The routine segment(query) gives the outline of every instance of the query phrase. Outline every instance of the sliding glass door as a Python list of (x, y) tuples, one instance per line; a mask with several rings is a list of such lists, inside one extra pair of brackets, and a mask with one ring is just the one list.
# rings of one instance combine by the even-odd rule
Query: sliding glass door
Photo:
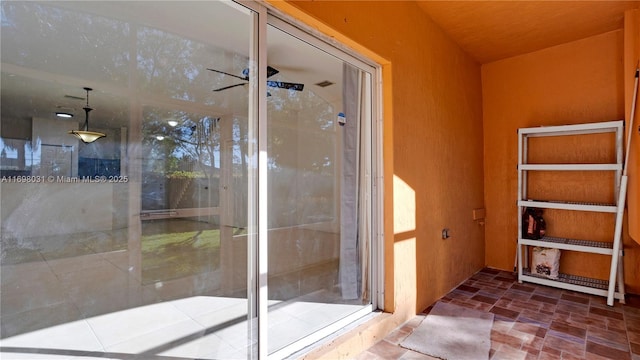
[[(281, 359), (375, 309), (375, 255), (377, 232), (372, 214), (376, 157), (373, 85), (375, 69), (270, 15), (264, 5), (226, 1), (4, 2), (2, 6), (1, 52), (0, 189), (1, 256), (0, 261), (0, 358), (160, 358), (245, 359), (268, 355)], [(83, 132), (102, 136), (90, 143), (73, 135)]]

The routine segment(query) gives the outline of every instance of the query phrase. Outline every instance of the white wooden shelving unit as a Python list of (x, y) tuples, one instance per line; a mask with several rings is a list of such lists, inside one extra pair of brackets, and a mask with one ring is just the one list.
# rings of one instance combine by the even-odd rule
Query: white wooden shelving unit
[[(621, 236), (613, 233), (609, 242), (572, 239), (553, 237), (551, 233), (538, 240), (522, 238), (522, 215), (526, 207), (570, 211), (611, 213), (615, 218), (617, 227), (622, 225), (622, 217), (623, 211), (619, 211), (618, 204), (583, 203), (555, 201), (551, 199), (531, 199), (527, 197), (528, 173), (532, 171), (611, 171), (615, 173), (614, 187), (615, 199), (618, 199), (623, 168), (623, 149), (624, 121), (615, 121), (558, 126), (523, 128), (518, 130), (519, 151), (518, 158), (518, 224), (517, 269), (519, 282), (529, 282), (607, 297), (607, 305), (612, 306), (615, 298), (624, 304), (624, 283), (622, 267), (622, 259)], [(615, 146), (616, 162), (608, 164), (528, 164), (528, 138), (541, 137), (593, 134), (598, 133), (612, 133), (615, 138)], [(610, 256), (611, 260), (609, 279), (617, 279), (617, 282), (590, 278), (562, 273), (562, 268), (558, 279), (550, 279), (530, 272), (528, 250), (530, 246), (598, 254)]]

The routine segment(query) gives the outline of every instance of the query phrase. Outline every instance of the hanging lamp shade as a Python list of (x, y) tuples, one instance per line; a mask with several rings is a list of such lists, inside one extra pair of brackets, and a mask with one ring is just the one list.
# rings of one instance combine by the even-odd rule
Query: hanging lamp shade
[(99, 138), (106, 137), (106, 134), (98, 132), (87, 131), (81, 130), (72, 130), (68, 132), (68, 133), (73, 135), (85, 143), (91, 143), (99, 139)]
[(89, 124), (88, 126), (89, 118), (89, 112), (93, 110), (93, 109), (89, 107), (89, 92), (93, 90), (93, 89), (86, 87), (83, 89), (87, 92), (86, 101), (86, 106), (83, 108), (85, 112), (85, 119), (84, 130), (72, 130), (67, 133), (73, 135), (83, 142), (88, 144), (93, 142), (103, 137), (106, 137), (106, 134), (98, 132), (89, 131)]

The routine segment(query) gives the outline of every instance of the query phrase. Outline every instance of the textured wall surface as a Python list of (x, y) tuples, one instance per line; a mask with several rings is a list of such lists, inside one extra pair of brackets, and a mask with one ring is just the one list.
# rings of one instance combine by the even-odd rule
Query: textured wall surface
[[(624, 78), (625, 100), (625, 117), (630, 122), (631, 111), (633, 101), (635, 100), (635, 114), (632, 127), (628, 127), (627, 131), (631, 130), (631, 141), (629, 151), (628, 168), (628, 178), (629, 180), (627, 198), (627, 203), (629, 218), (629, 235), (638, 243), (640, 243), (640, 109), (637, 108), (639, 102), (637, 98), (640, 94), (636, 94), (636, 99), (633, 100), (634, 87), (636, 84), (633, 75), (640, 64), (640, 9), (630, 10), (625, 13), (624, 28)], [(637, 277), (640, 284), (640, 273)], [(635, 91), (640, 92), (636, 87)], [(625, 139), (629, 139), (627, 134)]]

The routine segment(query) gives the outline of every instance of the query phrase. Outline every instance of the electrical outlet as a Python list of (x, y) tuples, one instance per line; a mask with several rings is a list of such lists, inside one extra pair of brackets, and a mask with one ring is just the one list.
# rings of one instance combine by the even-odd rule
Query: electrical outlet
[(486, 212), (484, 208), (479, 208), (477, 209), (473, 209), (472, 214), (473, 220), (481, 220), (485, 218), (485, 214)]

